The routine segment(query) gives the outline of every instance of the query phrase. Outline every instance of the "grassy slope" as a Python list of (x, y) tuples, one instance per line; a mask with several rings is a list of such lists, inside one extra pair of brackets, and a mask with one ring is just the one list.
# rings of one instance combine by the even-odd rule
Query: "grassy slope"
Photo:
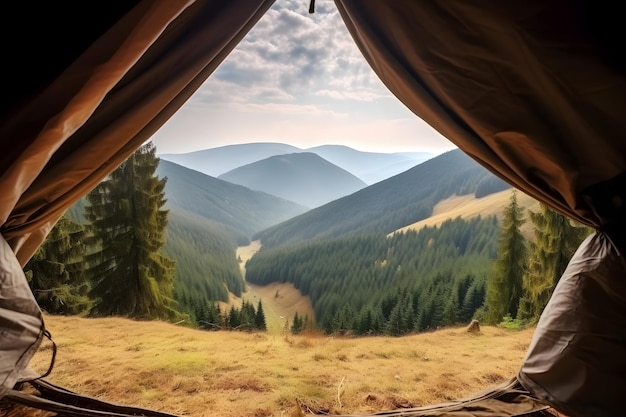
[[(423, 406), (466, 397), (508, 379), (516, 374), (532, 335), (532, 329), (517, 332), (484, 326), (479, 334), (470, 334), (463, 328), (446, 329), (435, 332), (390, 339), (382, 337), (362, 338), (344, 338), (307, 335), (287, 336), (259, 333), (223, 332), (205, 332), (156, 321), (142, 322), (119, 318), (96, 319), (45, 316), (45, 320), (59, 348), (55, 369), (46, 380), (76, 392), (111, 402), (148, 408), (186, 416), (239, 417), (299, 416), (297, 401), (314, 410), (324, 409), (336, 414), (354, 414), (394, 409), (403, 406)], [(41, 371), (47, 366), (51, 351), (44, 346), (30, 363), (34, 370)]]
[[(454, 196), (440, 202), (435, 206), (431, 217), (402, 228), (397, 231), (403, 231), (411, 229), (418, 230), (425, 226), (436, 226), (451, 218), (461, 217), (467, 219), (480, 215), (484, 217), (495, 215), (501, 220), (504, 208), (509, 205), (512, 190), (505, 190), (477, 199), (472, 195)], [(539, 208), (539, 203), (531, 197), (521, 192), (517, 192), (517, 199), (518, 205), (523, 208), (526, 219), (528, 218), (527, 214), (527, 210), (537, 211)], [(532, 231), (532, 225), (528, 219), (523, 226), (522, 231), (529, 237), (531, 237)]]

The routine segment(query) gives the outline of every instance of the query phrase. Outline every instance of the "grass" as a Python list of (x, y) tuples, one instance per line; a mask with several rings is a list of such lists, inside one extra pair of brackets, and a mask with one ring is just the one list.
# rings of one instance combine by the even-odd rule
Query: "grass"
[[(516, 331), (484, 326), (479, 334), (468, 333), (463, 327), (397, 338), (374, 337), (362, 338), (330, 337), (318, 334), (290, 335), (265, 333), (205, 332), (161, 322), (145, 322), (119, 318), (96, 319), (46, 316), (46, 322), (59, 348), (55, 369), (46, 380), (76, 392), (111, 402), (153, 409), (185, 416), (258, 417), (281, 416), (299, 416), (301, 409), (324, 411), (336, 414), (362, 414), (408, 406), (416, 407), (467, 397), (508, 379), (516, 374), (532, 335), (532, 329)], [(42, 371), (47, 365), (51, 351), (44, 346), (30, 363), (34, 369)]]
[[(414, 230), (418, 230), (425, 226), (438, 226), (446, 220), (460, 217), (467, 219), (480, 215), (485, 217), (494, 215), (501, 219), (503, 215), (503, 209), (510, 204), (511, 190), (509, 189), (480, 198), (475, 198), (473, 194), (451, 197), (438, 203), (433, 210), (433, 215), (428, 218), (402, 228), (397, 231)], [(532, 224), (528, 218), (527, 210), (538, 211), (539, 207), (538, 201), (520, 191), (517, 194), (517, 200), (518, 204), (524, 211), (524, 215), (527, 220), (520, 230), (528, 237), (532, 237), (533, 231), (534, 230)]]

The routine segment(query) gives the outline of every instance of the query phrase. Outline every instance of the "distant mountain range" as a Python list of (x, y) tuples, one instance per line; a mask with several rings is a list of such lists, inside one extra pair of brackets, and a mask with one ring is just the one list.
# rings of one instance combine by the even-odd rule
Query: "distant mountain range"
[[(210, 176), (162, 158), (156, 173), (161, 177), (167, 177), (165, 194), (170, 212), (165, 253), (177, 261), (177, 293), (186, 300), (227, 299), (226, 289), (238, 295), (243, 288), (235, 253), (235, 246), (247, 244), (250, 239), (260, 239), (265, 247), (280, 246), (356, 233), (388, 233), (429, 217), (435, 204), (453, 195), (479, 194), (487, 195), (510, 187), (459, 150), (455, 150), (432, 158), (404, 172), (372, 185), (366, 186), (344, 170), (313, 153), (294, 153), (266, 158), (235, 170), (225, 177), (237, 174), (251, 182), (257, 176), (260, 186), (280, 180), (281, 176), (288, 177), (303, 191), (308, 181), (303, 174), (307, 172), (329, 187), (340, 178), (350, 179), (356, 191), (344, 190), (348, 194), (311, 210), (305, 206), (283, 198)], [(83, 221), (84, 198), (69, 209), (70, 216), (78, 221)], [(280, 171), (281, 165), (294, 165), (291, 171)]]
[(273, 195), (251, 189), (209, 176), (166, 160), (161, 160), (157, 170), (158, 177), (167, 177), (165, 192), (167, 200), (167, 209), (191, 213), (196, 217), (203, 218), (208, 221), (220, 224), (239, 240), (250, 238), (254, 233), (281, 222), (309, 210), (306, 207)]
[(379, 153), (358, 151), (352, 148), (341, 145), (324, 145), (306, 149), (306, 151), (315, 153), (332, 163), (350, 172), (362, 180), (369, 185), (373, 184), (405, 171), (435, 156), (435, 154), (424, 152)]
[(367, 184), (354, 175), (314, 153), (302, 152), (274, 156), (242, 166), (219, 176), (219, 179), (277, 196), (311, 208), (320, 206), (366, 187)]
[(264, 247), (291, 245), (316, 239), (332, 238), (354, 233), (390, 233), (402, 227), (427, 218), (432, 214), (434, 206), (439, 202), (451, 196), (471, 194), (488, 195), (511, 187), (461, 151), (457, 149), (435, 157), (409, 170), (388, 179), (369, 186), (359, 191), (302, 214), (256, 234), (252, 239), (260, 239)]
[(398, 174), (435, 156), (433, 153), (422, 152), (380, 153), (358, 151), (350, 147), (339, 145), (324, 145), (306, 149), (302, 149), (288, 144), (267, 142), (269, 143), (253, 143), (230, 145), (182, 154), (158, 154), (161, 158), (212, 176), (217, 177), (242, 166), (275, 156), (296, 153), (308, 152), (316, 154), (333, 164), (351, 173), (369, 185)]

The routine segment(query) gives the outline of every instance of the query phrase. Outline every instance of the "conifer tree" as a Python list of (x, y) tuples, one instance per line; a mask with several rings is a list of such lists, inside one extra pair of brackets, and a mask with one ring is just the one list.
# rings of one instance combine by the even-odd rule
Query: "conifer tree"
[(529, 211), (529, 215), (534, 227), (534, 241), (530, 242), (530, 248), (527, 268), (523, 278), (524, 297), (520, 306), (519, 317), (532, 322), (537, 320), (545, 307), (554, 289), (572, 256), (584, 238), (591, 232), (590, 228), (574, 223), (567, 217), (558, 213), (542, 203), (538, 212)]
[(238, 329), (241, 324), (240, 315), (240, 311), (238, 310), (233, 306), (231, 306), (231, 307), (228, 314), (228, 327), (231, 329)]
[(140, 148), (87, 195), (86, 217), (91, 223), (90, 227), (92, 234), (90, 241), (95, 249), (87, 258), (90, 264), (89, 273), (94, 284), (91, 295), (97, 300), (92, 310), (92, 315), (119, 315), (147, 319), (159, 318), (170, 319), (177, 315), (172, 297), (174, 273), (174, 261), (161, 254), (168, 212), (162, 209), (165, 203), (164, 190), (167, 178), (159, 179), (155, 173), (159, 162), (154, 144), (148, 143)]
[(513, 190), (510, 199), (510, 203), (504, 210), (501, 232), (498, 244), (498, 255), (487, 283), (486, 304), (486, 320), (491, 323), (499, 323), (506, 315), (516, 319), (519, 303), (522, 296), (523, 276), (527, 260), (528, 249), (526, 239), (521, 232), (521, 227), (525, 221), (523, 217), (522, 209), (517, 202), (517, 191)]
[(297, 312), (296, 312), (293, 319), (291, 329), (291, 333), (294, 334), (299, 334), (303, 329), (303, 319), (299, 316)]
[(63, 215), (56, 224), (32, 258), (25, 265), (24, 270), (31, 289), (40, 307), (51, 314), (77, 314), (87, 311), (92, 304), (88, 296), (89, 286), (83, 272), (84, 264), (83, 259), (85, 247), (83, 241), (85, 237), (84, 227), (70, 220), (67, 216)]
[(256, 329), (261, 330), (267, 330), (266, 321), (266, 320), (261, 300), (259, 300), (256, 311), (255, 316), (254, 324)]

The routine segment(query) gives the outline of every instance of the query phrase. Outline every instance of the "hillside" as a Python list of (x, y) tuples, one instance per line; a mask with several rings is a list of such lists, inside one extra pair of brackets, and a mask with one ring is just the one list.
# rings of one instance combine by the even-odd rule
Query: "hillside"
[(294, 153), (270, 157), (235, 169), (219, 176), (219, 179), (277, 196), (311, 208), (317, 207), (336, 199), (352, 193), (367, 186), (363, 181), (347, 171), (333, 164), (313, 153)]
[[(54, 368), (47, 381), (83, 395), (114, 403), (142, 407), (183, 416), (204, 417), (243, 417), (299, 416), (310, 413), (304, 407), (334, 414), (363, 414), (409, 406), (414, 407), (436, 404), (470, 396), (509, 379), (516, 374), (534, 330), (515, 331), (483, 326), (479, 334), (467, 333), (464, 328), (451, 328), (429, 333), (396, 338), (373, 337), (361, 338), (325, 337), (317, 335), (285, 336), (270, 333), (206, 332), (155, 321), (134, 321), (122, 318), (88, 319), (73, 317), (46, 316), (45, 321), (59, 349)], [(50, 361), (50, 348), (45, 343), (30, 363), (35, 371), (43, 373)], [(18, 411), (11, 416), (31, 417), (30, 413)]]
[(166, 160), (161, 160), (156, 173), (161, 177), (167, 177), (166, 189), (167, 207), (176, 208), (199, 216), (207, 220), (221, 224), (234, 234), (237, 238), (244, 237), (243, 243), (258, 231), (305, 212), (307, 208), (281, 198), (224, 181), (178, 165)]
[(222, 225), (175, 207), (170, 209), (165, 244), (163, 248), (164, 254), (176, 261), (176, 278), (174, 282), (175, 294), (181, 308), (186, 309), (199, 302), (204, 303), (208, 300), (228, 300), (229, 293), (239, 295), (245, 290), (243, 278), (235, 254), (236, 245), (231, 232)]
[(301, 149), (288, 144), (278, 143), (250, 143), (244, 144), (230, 145), (192, 152), (179, 154), (159, 154), (161, 159), (170, 161), (211, 176), (216, 177), (231, 170), (241, 166), (267, 158), (271, 156), (286, 154), (301, 151)]
[(424, 227), (418, 232), (396, 234), (389, 238), (379, 234), (366, 234), (317, 240), (304, 244), (260, 249), (246, 264), (246, 282), (263, 285), (279, 282), (291, 283), (311, 300), (316, 322), (328, 334), (338, 333), (399, 335), (438, 328), (442, 326), (468, 323), (484, 303), (487, 274), (491, 271), (491, 263), (497, 254), (496, 247), (499, 231), (497, 220), (493, 216), (489, 218), (457, 219), (445, 221), (439, 228)]
[[(459, 195), (455, 195), (436, 204), (430, 217), (397, 230), (397, 232), (404, 232), (408, 230), (419, 230), (425, 226), (440, 226), (444, 221), (458, 217), (469, 219), (479, 216), (485, 217), (494, 215), (501, 221), (503, 214), (503, 208), (509, 205), (512, 189), (508, 189), (479, 198), (475, 198), (474, 194)], [(517, 197), (518, 204), (523, 210), (527, 219), (527, 210), (537, 211), (539, 208), (539, 202), (533, 198), (519, 191)], [(524, 234), (531, 239), (534, 228), (532, 224), (529, 220), (524, 223), (521, 229)]]
[(452, 196), (478, 193), (487, 194), (511, 188), (458, 149), (453, 150), (431, 159), (407, 171), (363, 189), (353, 194), (307, 212), (256, 234), (253, 238), (261, 240), (264, 248), (295, 244), (301, 242), (367, 232), (387, 234), (407, 225), (423, 220), (431, 216), (437, 203)]

